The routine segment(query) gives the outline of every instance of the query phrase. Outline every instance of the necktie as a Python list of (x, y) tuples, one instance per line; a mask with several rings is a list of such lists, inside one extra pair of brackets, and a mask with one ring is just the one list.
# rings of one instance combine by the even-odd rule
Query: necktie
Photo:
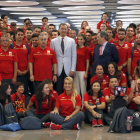
[(102, 44), (99, 49), (99, 55), (102, 55)]
[(61, 44), (61, 48), (64, 55), (64, 40), (63, 39), (65, 38), (62, 38)]

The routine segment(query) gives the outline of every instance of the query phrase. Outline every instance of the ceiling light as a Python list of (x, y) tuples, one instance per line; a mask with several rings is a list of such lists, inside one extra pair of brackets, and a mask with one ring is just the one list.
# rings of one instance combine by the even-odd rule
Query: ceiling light
[(139, 0), (135, 1), (137, 0), (121, 0), (123, 1), (119, 1), (116, 3), (123, 4), (140, 4), (140, 1)]
[(69, 19), (87, 19), (100, 18), (101, 20), (101, 15), (97, 16), (72, 16), (66, 17)]
[(1, 10), (12, 11), (45, 11), (46, 9), (47, 8), (39, 7), (7, 7), (3, 8), (0, 8)]
[(45, 16), (50, 15), (52, 14), (48, 12), (44, 13), (34, 13), (36, 12), (32, 13), (28, 12), (29, 13), (10, 13), (10, 14), (23, 15), (45, 15), (43, 16), (47, 15)]
[(63, 14), (77, 15), (99, 15), (105, 13), (102, 11), (74, 11), (72, 12), (63, 12)]
[[(27, 18), (32, 19), (42, 19), (44, 17), (42, 16), (29, 16), (27, 17), (19, 17), (19, 19), (23, 19)], [(58, 17), (53, 16), (49, 16), (48, 19), (56, 19)]]
[[(39, 22), (42, 23), (42, 20), (30, 20), (34, 23), (35, 23)], [(55, 23), (56, 22), (62, 22), (59, 20), (49, 20), (49, 22)]]
[(75, 3), (79, 2), (77, 3), (82, 2), (88, 2), (85, 0), (69, 0), (72, 2), (77, 2)]

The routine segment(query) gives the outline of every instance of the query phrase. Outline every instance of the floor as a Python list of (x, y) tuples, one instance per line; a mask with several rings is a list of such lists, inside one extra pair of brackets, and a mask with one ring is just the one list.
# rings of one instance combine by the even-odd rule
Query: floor
[(89, 124), (84, 124), (82, 128), (79, 130), (50, 130), (50, 128), (46, 128), (39, 130), (24, 130), (15, 132), (5, 131), (0, 130), (0, 140), (139, 140), (140, 138), (140, 132), (138, 131), (126, 134), (122, 134), (108, 133), (107, 131), (109, 127), (108, 126), (92, 128)]

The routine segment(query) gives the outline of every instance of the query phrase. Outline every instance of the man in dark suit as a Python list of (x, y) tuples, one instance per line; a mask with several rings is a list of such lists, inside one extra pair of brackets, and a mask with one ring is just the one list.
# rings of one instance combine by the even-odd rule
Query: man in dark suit
[(108, 67), (108, 63), (110, 62), (114, 62), (118, 63), (119, 61), (118, 52), (115, 45), (113, 44), (108, 43), (108, 33), (106, 31), (103, 31), (99, 32), (97, 36), (98, 42), (99, 45), (96, 45), (94, 50), (93, 59), (92, 74), (93, 77), (95, 74), (95, 70), (97, 65), (99, 64), (103, 66), (104, 70), (104, 74), (107, 74)]

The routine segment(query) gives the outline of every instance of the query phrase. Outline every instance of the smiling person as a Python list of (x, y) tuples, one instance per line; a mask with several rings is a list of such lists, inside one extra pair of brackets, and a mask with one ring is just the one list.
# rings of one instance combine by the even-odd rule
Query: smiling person
[[(75, 87), (73, 78), (69, 77), (66, 77), (64, 80), (64, 92), (60, 95), (58, 96), (54, 110), (51, 112), (50, 117), (52, 124), (50, 125), (51, 129), (56, 130), (61, 130), (59, 129), (65, 130), (74, 129), (79, 130), (82, 124), (83, 119), (84, 121), (84, 116), (83, 112), (80, 111), (81, 105), (81, 100), (80, 95), (78, 95)], [(60, 109), (60, 113), (59, 111)]]
[(94, 81), (91, 86), (90, 90), (86, 93), (85, 92), (84, 99), (84, 105), (85, 109), (84, 112), (85, 116), (85, 120), (83, 120), (87, 123), (92, 123), (92, 126), (103, 126), (103, 121), (102, 123), (103, 115), (103, 108), (104, 110), (106, 106), (105, 101), (105, 99), (103, 95), (102, 97), (101, 86), (101, 85), (99, 81)]
[(114, 62), (110, 62), (108, 65), (108, 75), (109, 77), (114, 76), (118, 79), (119, 83), (119, 86), (127, 86), (127, 81), (125, 73), (122, 72), (118, 70), (117, 64)]
[(49, 116), (52, 108), (54, 108), (56, 100), (54, 96), (51, 94), (50, 93), (49, 85), (50, 81), (51, 80), (46, 79), (40, 83), (35, 94), (35, 95), (32, 96), (27, 107), (27, 111), (28, 110), (30, 111), (34, 103), (36, 106), (35, 116), (41, 120), (41, 122), (43, 122), (45, 127), (49, 127), (50, 125), (50, 121)]
[(86, 35), (86, 27), (88, 26), (88, 22), (87, 21), (83, 21), (81, 25), (81, 30), (77, 33), (79, 34), (77, 35), (82, 34)]
[(101, 90), (102, 90), (110, 85), (109, 84), (108, 81), (109, 83), (109, 77), (108, 76), (104, 74), (103, 66), (101, 65), (97, 65), (95, 73), (97, 74), (91, 78), (90, 84), (91, 86), (93, 82), (97, 80), (98, 81), (101, 83)]
[(76, 71), (74, 77), (74, 81), (78, 94), (82, 93), (81, 94), (82, 99), (82, 103), (83, 105), (84, 95), (86, 91), (87, 85), (87, 81), (89, 66), (89, 62), (90, 54), (89, 49), (90, 48), (86, 47), (86, 36), (82, 34), (80, 34), (79, 36), (78, 34), (77, 47), (77, 58)]

